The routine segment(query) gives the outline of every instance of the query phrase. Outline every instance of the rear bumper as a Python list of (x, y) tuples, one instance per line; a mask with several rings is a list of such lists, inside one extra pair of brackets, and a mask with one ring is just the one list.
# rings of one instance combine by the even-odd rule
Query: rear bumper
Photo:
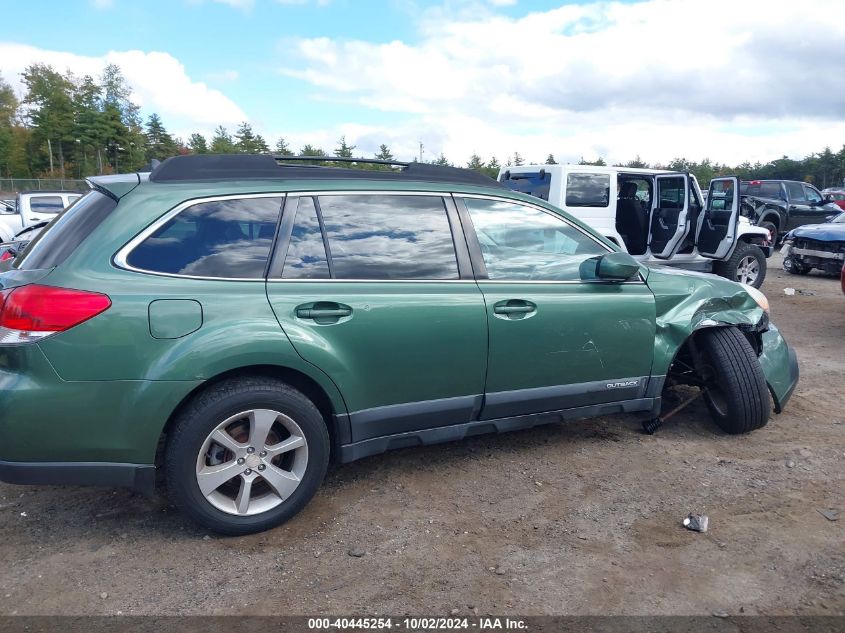
[(0, 461), (0, 481), (13, 484), (52, 485), (74, 485), (120, 487), (127, 487), (145, 494), (152, 494), (155, 487), (155, 469), (154, 465), (111, 463), (83, 462), (22, 462)]
[(796, 354), (794, 350), (790, 348), (775, 326), (770, 325), (768, 330), (762, 334), (763, 350), (759, 358), (769, 389), (773, 397), (775, 413), (781, 413), (786, 404), (792, 395), (799, 381), (799, 368)]

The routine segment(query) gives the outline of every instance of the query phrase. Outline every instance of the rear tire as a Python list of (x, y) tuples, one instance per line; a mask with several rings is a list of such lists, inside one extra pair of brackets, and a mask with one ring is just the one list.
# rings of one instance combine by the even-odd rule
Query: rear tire
[(708, 375), (705, 379), (707, 384), (704, 397), (713, 419), (720, 428), (730, 434), (743, 434), (765, 426), (769, 419), (771, 407), (767, 384), (757, 356), (746, 337), (735, 327), (705, 329), (698, 338)]
[(315, 494), (327, 470), (330, 448), (328, 430), (322, 415), (311, 401), (299, 391), (276, 379), (260, 377), (246, 377), (223, 382), (197, 396), (178, 417), (168, 438), (165, 456), (165, 474), (169, 496), (177, 507), (201, 525), (213, 531), (228, 535), (243, 535), (267, 530), (284, 522), (300, 511)]
[(778, 231), (776, 225), (769, 221), (765, 221), (757, 225), (762, 228), (764, 228), (770, 231), (771, 238), (773, 246), (777, 246), (779, 239)]
[(762, 286), (766, 276), (767, 268), (767, 262), (764, 253), (758, 246), (744, 242), (738, 242), (731, 257), (724, 261), (716, 262), (714, 270), (717, 274), (733, 281), (744, 283), (758, 289)]

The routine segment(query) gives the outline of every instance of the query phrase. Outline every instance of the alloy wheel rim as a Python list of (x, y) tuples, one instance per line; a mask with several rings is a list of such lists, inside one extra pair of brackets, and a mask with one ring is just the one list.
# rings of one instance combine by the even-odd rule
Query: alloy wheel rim
[(756, 258), (752, 256), (745, 256), (738, 263), (736, 275), (736, 280), (747, 285), (752, 285), (758, 278), (760, 271), (760, 265)]
[(303, 431), (291, 417), (271, 409), (251, 409), (226, 418), (209, 433), (199, 451), (196, 463), (196, 479), (200, 492), (213, 507), (228, 514), (239, 516), (250, 516), (262, 513), (277, 507), (289, 498), (299, 486), (306, 471), (308, 460), (308, 447)]

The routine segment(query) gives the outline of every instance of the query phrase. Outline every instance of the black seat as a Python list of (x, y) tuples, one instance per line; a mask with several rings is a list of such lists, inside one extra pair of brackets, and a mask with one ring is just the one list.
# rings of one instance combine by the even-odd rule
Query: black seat
[(645, 253), (647, 248), (648, 228), (647, 218), (643, 211), (641, 202), (636, 196), (637, 184), (633, 182), (624, 182), (620, 189), (620, 196), (617, 201), (616, 220), (616, 229), (622, 236), (629, 253), (637, 255)]

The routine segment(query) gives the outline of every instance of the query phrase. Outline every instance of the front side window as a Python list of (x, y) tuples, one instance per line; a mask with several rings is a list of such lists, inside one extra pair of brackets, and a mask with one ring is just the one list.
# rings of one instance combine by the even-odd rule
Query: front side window
[(685, 201), (687, 182), (684, 176), (657, 178), (658, 200), (658, 208), (665, 209), (682, 209)]
[(811, 204), (816, 204), (821, 202), (822, 198), (820, 194), (813, 188), (809, 186), (804, 185), (806, 200)]
[(318, 197), (318, 204), (328, 242), (334, 278), (344, 280), (368, 279), (379, 280), (446, 280), (458, 278), (457, 261), (449, 221), (443, 199), (439, 196), (363, 195), (327, 195)]
[(605, 253), (609, 250), (589, 236), (560, 218), (535, 208), (509, 202), (467, 198), (466, 202), (480, 245), (489, 280), (522, 280), (563, 281), (580, 280), (579, 265), (587, 258)]
[(156, 230), (129, 254), (127, 262), (131, 267), (152, 272), (202, 277), (229, 278), (262, 278), (273, 243), (283, 198), (277, 197), (221, 200), (197, 203), (185, 209)]
[(610, 174), (582, 173), (575, 172), (567, 174), (565, 206), (570, 207), (608, 207), (610, 192)]

